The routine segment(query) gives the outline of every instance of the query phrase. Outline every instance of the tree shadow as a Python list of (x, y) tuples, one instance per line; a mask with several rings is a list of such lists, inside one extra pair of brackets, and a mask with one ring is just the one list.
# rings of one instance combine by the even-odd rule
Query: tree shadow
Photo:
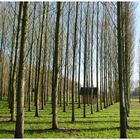
[(43, 121), (25, 121), (25, 124), (51, 124), (51, 122)]
[[(62, 128), (54, 129), (54, 130), (51, 128), (47, 129), (38, 129), (26, 130), (25, 128), (24, 132), (27, 133), (33, 134), (34, 133), (40, 133), (51, 132), (55, 132), (59, 133), (63, 132), (66, 133), (64, 132), (68, 133), (75, 132), (80, 132), (80, 130), (78, 129)], [(9, 134), (13, 134), (14, 136), (15, 130), (14, 130), (0, 129), (0, 134), (4, 133)]]
[(10, 134), (13, 134), (14, 136), (15, 130), (10, 130), (4, 129), (0, 129), (0, 134), (8, 134), (6, 135)]
[(17, 121), (12, 121), (9, 119), (10, 120), (6, 120), (0, 121), (0, 124), (4, 124), (15, 123)]
[(140, 123), (140, 120), (128, 120), (128, 124), (130, 122), (135, 122)]
[(3, 119), (10, 118), (10, 116), (1, 116), (0, 114), (0, 120)]
[[(74, 123), (79, 124), (81, 124), (86, 123), (84, 124), (91, 123), (101, 123), (105, 122), (112, 123), (119, 123), (119, 121), (117, 120), (95, 120), (91, 121), (75, 121)], [(58, 122), (61, 123), (73, 123), (71, 121), (62, 121), (64, 122), (60, 121)]]
[(94, 131), (92, 132), (104, 131), (115, 130), (119, 130), (121, 128), (119, 127), (112, 127), (108, 128), (89, 128), (85, 129), (85, 128), (79, 130), (84, 131)]
[(50, 117), (50, 115), (40, 115), (37, 117), (33, 115), (25, 115), (25, 118), (32, 118), (30, 117), (35, 118), (42, 118), (45, 117), (43, 118)]
[(55, 129), (50, 128), (46, 129), (35, 129), (29, 130), (25, 130), (25, 134), (26, 132), (29, 133), (38, 133), (51, 132), (59, 132), (57, 133), (62, 132), (80, 132), (80, 130), (78, 129), (65, 128), (61, 128)]
[(140, 130), (140, 127), (130, 127), (129, 125), (128, 130)]
[(117, 127), (113, 127), (109, 128), (86, 128), (88, 129), (82, 128), (84, 129), (80, 128), (82, 129), (77, 129), (65, 128), (51, 129), (53, 128), (43, 129), (39, 129), (25, 130), (25, 133), (37, 133), (52, 132), (58, 132), (59, 133), (64, 132), (69, 133), (74, 132), (87, 131), (91, 131), (96, 132), (101, 131), (114, 130), (118, 130), (121, 128)]
[(0, 125), (2, 123), (8, 124), (11, 123), (15, 123), (15, 121), (7, 120), (3, 121), (0, 121)]
[(131, 116), (131, 115), (127, 118), (135, 117), (139, 117), (140, 119), (140, 116)]
[[(36, 129), (28, 130), (24, 130), (25, 133), (34, 134), (32, 133), (37, 133), (37, 134), (49, 132), (52, 133), (50, 132), (63, 133), (68, 133), (77, 132), (86, 131), (84, 132), (89, 131), (98, 132), (102, 131), (100, 132), (104, 131), (115, 130), (119, 130), (119, 127), (113, 127), (109, 128), (89, 128), (85, 129), (84, 127), (84, 129), (80, 128), (82, 129), (78, 129), (64, 128), (53, 129), (55, 130), (51, 129), (53, 128), (43, 129)], [(0, 129), (0, 134), (4, 133), (9, 134), (13, 134), (14, 136), (15, 130)]]
[[(120, 117), (117, 115), (106, 115), (98, 116), (94, 116), (94, 113), (93, 116), (88, 116), (84, 119), (89, 118), (105, 118), (116, 117)], [(72, 117), (66, 116), (59, 116), (59, 118), (70, 118)], [(83, 118), (83, 113), (80, 117), (80, 114), (79, 116), (75, 116), (75, 118)]]

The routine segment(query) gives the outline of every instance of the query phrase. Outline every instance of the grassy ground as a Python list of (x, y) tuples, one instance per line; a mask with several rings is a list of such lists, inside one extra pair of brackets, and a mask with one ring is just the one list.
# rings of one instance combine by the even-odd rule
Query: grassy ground
[[(75, 124), (71, 123), (71, 104), (67, 109), (67, 113), (63, 112), (62, 108), (58, 107), (58, 120), (59, 128), (63, 128), (58, 131), (53, 131), (49, 128), (51, 128), (51, 105), (46, 105), (45, 109), (39, 111), (40, 116), (38, 117), (34, 117), (34, 112), (33, 107), (31, 112), (27, 112), (27, 109), (25, 109), (25, 138), (119, 138), (119, 104), (117, 103), (99, 112), (94, 112), (94, 114), (90, 115), (90, 106), (87, 106), (87, 118), (83, 118), (83, 108), (78, 109), (76, 104), (75, 107)], [(0, 138), (13, 138), (14, 136), (15, 122), (10, 122), (10, 116), (6, 101), (0, 101)], [(129, 124), (130, 128), (127, 132), (129, 138), (140, 138), (140, 103), (137, 102), (139, 101), (133, 100), (131, 103), (131, 111), (130, 116), (128, 119)]]

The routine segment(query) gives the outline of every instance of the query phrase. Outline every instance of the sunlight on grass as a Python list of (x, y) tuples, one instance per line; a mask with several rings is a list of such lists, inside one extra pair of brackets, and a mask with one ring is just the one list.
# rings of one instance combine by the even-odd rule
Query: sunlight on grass
[[(33, 105), (32, 108), (31, 112), (28, 112), (26, 107), (25, 112), (25, 138), (119, 138), (120, 133), (119, 130), (119, 104), (117, 103), (107, 108), (100, 111), (101, 112), (96, 112), (95, 109), (93, 114), (90, 114), (90, 106), (86, 105), (86, 110), (87, 118), (83, 118), (83, 108), (81, 105), (81, 109), (77, 108), (77, 103), (75, 106), (75, 124), (71, 123), (71, 104), (67, 108), (67, 112), (63, 112), (62, 108), (58, 107), (58, 120), (59, 128), (63, 128), (58, 131), (53, 131), (49, 128), (51, 128), (51, 104), (46, 105), (45, 109), (39, 111), (39, 117), (34, 117), (34, 109)], [(14, 136), (15, 122), (10, 122), (10, 116), (6, 101), (0, 101), (0, 138), (13, 138)], [(131, 103), (131, 108), (130, 117), (128, 118), (129, 126), (131, 129), (127, 130), (128, 137), (131, 138), (140, 138), (140, 104), (136, 101), (132, 100)]]

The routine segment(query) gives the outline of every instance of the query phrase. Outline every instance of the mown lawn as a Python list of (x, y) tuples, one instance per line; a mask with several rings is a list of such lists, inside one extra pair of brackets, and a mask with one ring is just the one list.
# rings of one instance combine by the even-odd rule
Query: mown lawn
[[(53, 131), (49, 128), (51, 128), (51, 105), (49, 104), (42, 110), (39, 111), (40, 116), (38, 117), (34, 117), (34, 109), (33, 107), (31, 112), (27, 112), (27, 107), (25, 110), (25, 138), (119, 138), (120, 133), (119, 130), (119, 104), (117, 103), (99, 112), (94, 111), (94, 114), (90, 114), (90, 106), (87, 105), (86, 110), (87, 114), (87, 118), (83, 118), (83, 110), (82, 105), (80, 109), (77, 108), (77, 103), (75, 106), (75, 123), (71, 123), (71, 103), (69, 106), (66, 113), (64, 113), (62, 107), (60, 108), (58, 104), (58, 122), (60, 130), (56, 131)], [(10, 118), (9, 109), (7, 108), (7, 104), (6, 100), (4, 101), (0, 101), (0, 138), (13, 138), (14, 136), (15, 122), (9, 122)], [(140, 103), (137, 103), (139, 102), (135, 100), (131, 101), (131, 111), (130, 115), (128, 119), (130, 129), (127, 132), (129, 138), (140, 138)]]

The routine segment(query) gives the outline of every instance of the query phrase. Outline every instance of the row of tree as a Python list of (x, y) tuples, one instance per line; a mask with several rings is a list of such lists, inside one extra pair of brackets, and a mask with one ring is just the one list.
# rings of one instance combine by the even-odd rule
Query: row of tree
[[(133, 4), (129, 2), (125, 3), (121, 2), (85, 2), (56, 2), (30, 3), (26, 2), (12, 3), (5, 3), (1, 3), (0, 27), (1, 31), (0, 62), (0, 99), (8, 98), (9, 107), (12, 121), (16, 120), (16, 126), (15, 137), (24, 138), (24, 107), (28, 107), (29, 112), (34, 104), (35, 117), (39, 117), (39, 109), (44, 109), (44, 106), (48, 103), (52, 103), (52, 129), (58, 129), (57, 118), (57, 105), (62, 106), (65, 113), (67, 111), (67, 107), (71, 102), (72, 106), (72, 122), (75, 123), (75, 104), (79, 108), (81, 107), (81, 103), (83, 103), (83, 117), (86, 117), (86, 104), (84, 98), (82, 99), (80, 95), (80, 87), (95, 87), (98, 89), (96, 99), (91, 98), (91, 112), (93, 115), (93, 105), (96, 104), (96, 112), (111, 105), (116, 102), (120, 101), (120, 126), (121, 137), (126, 137), (127, 116), (129, 115), (130, 105), (129, 103), (131, 70), (132, 64), (132, 48), (133, 38), (132, 26)], [(17, 110), (17, 114), (15, 115), (16, 110)]]

